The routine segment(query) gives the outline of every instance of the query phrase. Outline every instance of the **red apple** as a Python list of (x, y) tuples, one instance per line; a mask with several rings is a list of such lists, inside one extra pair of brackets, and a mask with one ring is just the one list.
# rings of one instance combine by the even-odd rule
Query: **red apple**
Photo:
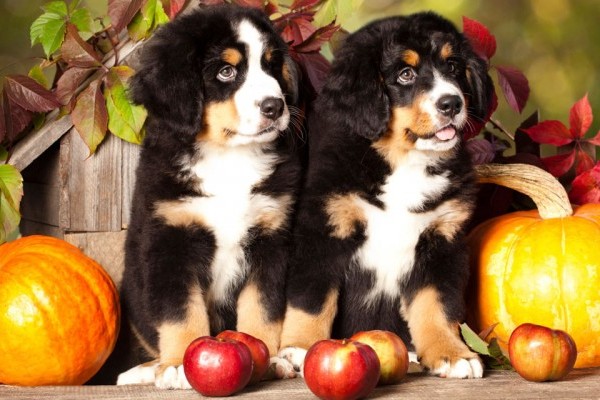
[(378, 385), (394, 384), (398, 383), (406, 376), (409, 365), (408, 352), (404, 343), (400, 337), (393, 332), (382, 330), (371, 330), (369, 331), (362, 331), (353, 335), (350, 340), (360, 342), (369, 345), (376, 353), (380, 362), (380, 367), (381, 371)]
[(347, 340), (338, 340), (328, 339), (319, 341), (310, 347), (305, 357), (304, 364), (304, 379), (310, 390), (319, 398), (325, 400), (352, 400), (366, 397), (376, 387), (380, 373), (380, 364), (375, 351), (367, 345)]
[(269, 349), (263, 341), (247, 333), (230, 330), (227, 330), (220, 333), (215, 337), (220, 338), (226, 338), (239, 341), (247, 345), (251, 353), (254, 364), (254, 367), (251, 379), (249, 384), (253, 384), (258, 382), (263, 378), (269, 367), (270, 361)]
[(208, 336), (203, 336), (192, 341), (184, 353), (183, 366), (185, 375), (192, 387), (204, 396), (228, 396), (244, 388), (250, 380), (253, 368), (252, 356), (250, 351), (244, 343), (224, 338), (216, 338)]
[(569, 334), (561, 330), (554, 330), (547, 327), (528, 323), (517, 326), (510, 336), (508, 345), (510, 362), (516, 371), (526, 380), (539, 382), (560, 380), (572, 370), (576, 360), (577, 352), (575, 343)]

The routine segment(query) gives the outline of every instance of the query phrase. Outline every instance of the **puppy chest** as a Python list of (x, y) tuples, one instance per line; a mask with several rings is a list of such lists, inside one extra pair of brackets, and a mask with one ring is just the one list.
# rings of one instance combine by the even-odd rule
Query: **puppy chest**
[(379, 197), (384, 207), (377, 207), (363, 201), (361, 205), (364, 217), (365, 235), (365, 241), (356, 253), (355, 258), (360, 266), (374, 273), (376, 281), (372, 294), (385, 293), (394, 297), (398, 295), (399, 284), (412, 270), (416, 256), (415, 249), (420, 236), (423, 232), (438, 220), (443, 210), (438, 208), (427, 212), (418, 212), (419, 208), (430, 198), (439, 196), (449, 186), (449, 180), (441, 175), (429, 175), (421, 165), (408, 165), (397, 169), (388, 178), (382, 188), (382, 193)]

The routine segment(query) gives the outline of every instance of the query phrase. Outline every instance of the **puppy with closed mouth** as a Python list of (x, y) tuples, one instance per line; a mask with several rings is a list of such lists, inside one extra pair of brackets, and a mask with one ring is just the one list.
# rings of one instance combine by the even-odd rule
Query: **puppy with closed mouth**
[(301, 372), (306, 349), (320, 339), (349, 337), (357, 331), (381, 329), (396, 332), (416, 354), (422, 365), (434, 374), (445, 377), (476, 378), (483, 375), (482, 361), (460, 340), (459, 325), (465, 315), (464, 292), (469, 270), (464, 235), (475, 203), (476, 187), (473, 169), (462, 139), (462, 132), (472, 121), (486, 116), (493, 90), (485, 61), (477, 56), (463, 35), (447, 20), (433, 13), (420, 13), (404, 17), (391, 17), (373, 22), (348, 37), (337, 53), (324, 87), (309, 116), (309, 159), (305, 186), (299, 202), (295, 236), (295, 250), (291, 261), (287, 289), (288, 306), (283, 329), (280, 356)]
[(232, 328), (263, 339), (273, 356), (277, 352), (285, 307), (284, 283), (289, 249), (291, 220), (301, 172), (296, 131), (292, 130), (297, 92), (296, 68), (287, 52), (287, 47), (264, 14), (258, 10), (227, 5), (195, 9), (160, 28), (142, 51), (140, 66), (131, 83), (132, 98), (148, 110), (147, 132), (141, 152), (126, 244), (126, 262), (121, 291), (123, 307), (133, 330), (152, 361), (120, 374), (118, 384), (154, 382), (160, 388), (190, 388), (181, 367), (184, 351), (193, 339)]

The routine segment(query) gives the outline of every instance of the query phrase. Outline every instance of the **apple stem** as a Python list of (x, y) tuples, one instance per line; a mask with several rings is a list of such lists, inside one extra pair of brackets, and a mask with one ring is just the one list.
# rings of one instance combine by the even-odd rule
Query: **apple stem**
[(478, 182), (483, 183), (493, 183), (513, 189), (530, 197), (534, 202), (542, 219), (559, 218), (569, 217), (573, 215), (573, 210), (566, 192), (564, 188), (556, 178), (549, 173), (538, 167), (532, 165), (518, 164), (484, 164), (475, 166)]

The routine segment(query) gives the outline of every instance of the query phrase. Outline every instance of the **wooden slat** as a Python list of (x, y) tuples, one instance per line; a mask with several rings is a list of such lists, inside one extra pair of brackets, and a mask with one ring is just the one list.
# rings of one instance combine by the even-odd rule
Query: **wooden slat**
[[(600, 369), (574, 370), (565, 380), (547, 383), (535, 383), (526, 381), (513, 372), (487, 372), (483, 379), (447, 379), (428, 376), (420, 374), (408, 376), (404, 381), (397, 385), (379, 387), (367, 398), (376, 399), (409, 399), (413, 400), (450, 399), (478, 400), (509, 399), (600, 399)], [(160, 399), (197, 400), (205, 397), (192, 390), (161, 390), (151, 386), (83, 386), (20, 388), (8, 386), (0, 386), (0, 398), (19, 399), (85, 400), (89, 399), (102, 400), (125, 400)], [(245, 389), (231, 398), (237, 399), (274, 400), (313, 400), (317, 399), (309, 390), (301, 378), (288, 380), (263, 382)]]
[(64, 137), (61, 147), (60, 169), (62, 179), (61, 210), (60, 226), (67, 231), (76, 232), (121, 231), (121, 197), (122, 193), (121, 168), (121, 154), (122, 141), (110, 134), (101, 145), (93, 156), (89, 157), (89, 150), (74, 128)]
[(55, 120), (57, 112), (53, 112), (48, 115), (49, 120), (40, 130), (30, 133), (18, 142), (12, 151), (9, 164), (15, 166), (20, 172), (28, 166), (68, 131), (72, 128), (73, 124), (70, 115), (67, 115)]
[(132, 204), (132, 199), (135, 181), (135, 174), (139, 159), (139, 154), (141, 146), (125, 142), (124, 141), (122, 149), (123, 150), (122, 161), (122, 182), (123, 186), (122, 193), (122, 228), (126, 229), (129, 223)]

